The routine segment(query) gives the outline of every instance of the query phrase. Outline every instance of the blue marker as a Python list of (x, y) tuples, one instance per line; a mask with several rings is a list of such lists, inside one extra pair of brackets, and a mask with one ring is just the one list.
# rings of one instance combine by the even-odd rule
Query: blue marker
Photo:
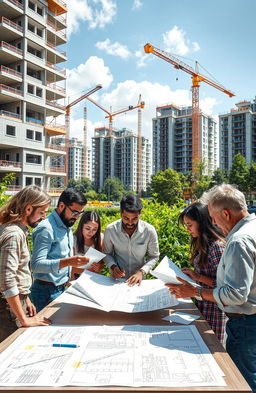
[(60, 347), (71, 348), (75, 348), (79, 347), (79, 345), (73, 344), (52, 344), (52, 347)]

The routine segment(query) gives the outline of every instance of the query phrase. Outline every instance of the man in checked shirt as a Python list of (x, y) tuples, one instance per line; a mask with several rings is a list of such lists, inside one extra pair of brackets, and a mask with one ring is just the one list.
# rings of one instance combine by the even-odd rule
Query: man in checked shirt
[(37, 316), (35, 307), (31, 302), (29, 297), (30, 289), (32, 282), (29, 266), (30, 256), (27, 243), (28, 226), (34, 228), (45, 217), (50, 204), (50, 197), (42, 190), (36, 186), (27, 186), (12, 197), (5, 206), (0, 209), (0, 312), (0, 343), (19, 327), (26, 327), (44, 325), (50, 325), (51, 321), (43, 317)]

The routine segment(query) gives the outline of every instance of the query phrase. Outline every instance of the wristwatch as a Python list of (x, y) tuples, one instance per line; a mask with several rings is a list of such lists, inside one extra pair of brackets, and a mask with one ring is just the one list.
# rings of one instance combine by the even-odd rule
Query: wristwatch
[(196, 290), (195, 299), (202, 301), (203, 299), (201, 295), (202, 289), (202, 287), (196, 287)]
[(143, 269), (139, 269), (139, 271), (143, 274), (143, 278), (146, 274), (146, 273)]

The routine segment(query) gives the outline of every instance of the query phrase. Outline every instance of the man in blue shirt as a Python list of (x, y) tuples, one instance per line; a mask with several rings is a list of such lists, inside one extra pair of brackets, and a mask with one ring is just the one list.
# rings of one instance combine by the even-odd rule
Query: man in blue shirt
[(83, 256), (73, 256), (73, 234), (71, 228), (81, 214), (83, 214), (83, 209), (87, 202), (83, 194), (71, 188), (68, 188), (62, 192), (59, 198), (57, 207), (45, 220), (41, 222), (33, 232), (32, 236), (33, 244), (33, 251), (31, 265), (34, 281), (31, 290), (31, 297), (38, 312), (62, 293), (64, 292), (66, 285), (70, 278), (71, 267), (79, 267), (87, 263), (89, 259)]
[(214, 224), (221, 228), (226, 238), (227, 244), (218, 266), (217, 274), (216, 289), (195, 288), (181, 279), (183, 285), (176, 286), (169, 284), (170, 292), (178, 298), (181, 297), (193, 296), (200, 300), (207, 300), (217, 303), (218, 307), (225, 312), (229, 319), (226, 326), (227, 338), (226, 347), (227, 351), (238, 368), (252, 389), (253, 392), (256, 393), (256, 280), (256, 217), (254, 213), (248, 214), (245, 198), (242, 192), (227, 183), (214, 187), (202, 196), (203, 202), (208, 204), (209, 213)]

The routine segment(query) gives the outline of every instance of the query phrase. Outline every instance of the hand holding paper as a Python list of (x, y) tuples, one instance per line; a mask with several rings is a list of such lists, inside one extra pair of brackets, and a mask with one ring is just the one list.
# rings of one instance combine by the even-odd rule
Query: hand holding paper
[(82, 269), (89, 269), (94, 262), (98, 262), (102, 260), (106, 255), (107, 254), (102, 253), (94, 248), (90, 247), (87, 251), (84, 256), (85, 256), (89, 258), (89, 262), (86, 264), (82, 266), (79, 267)]

